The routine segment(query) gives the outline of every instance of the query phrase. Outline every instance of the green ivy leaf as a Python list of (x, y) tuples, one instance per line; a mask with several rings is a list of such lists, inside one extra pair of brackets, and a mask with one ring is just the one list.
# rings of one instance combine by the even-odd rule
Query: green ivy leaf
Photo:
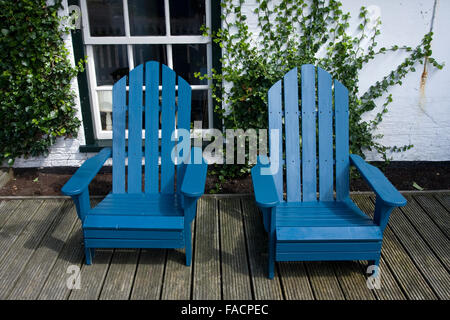
[(45, 0), (25, 0), (21, 1), (0, 1), (2, 9), (0, 24), (1, 35), (0, 40), (0, 71), (0, 164), (14, 165), (14, 158), (43, 155), (48, 154), (48, 149), (55, 141), (56, 137), (64, 135), (75, 136), (80, 125), (80, 120), (76, 118), (75, 103), (74, 99), (75, 95), (70, 84), (71, 81), (83, 67), (85, 60), (77, 62), (76, 67), (72, 67), (68, 51), (61, 36), (59, 11), (62, 6), (62, 0), (54, 0), (52, 5)]
[[(257, 16), (258, 34), (253, 34), (249, 31), (247, 18), (242, 14), (241, 1), (221, 0), (224, 25), (213, 35), (213, 41), (224, 49), (221, 59), (222, 67), (221, 71), (213, 70), (212, 96), (216, 103), (215, 110), (225, 127), (230, 129), (267, 128), (267, 92), (274, 83), (282, 78), (287, 71), (303, 64), (313, 64), (321, 67), (331, 73), (334, 78), (341, 81), (349, 90), (349, 108), (350, 152), (364, 156), (364, 150), (374, 150), (380, 154), (385, 161), (389, 161), (388, 151), (402, 152), (412, 147), (411, 145), (396, 147), (383, 146), (378, 140), (383, 136), (374, 132), (393, 101), (389, 94), (380, 111), (370, 120), (364, 121), (362, 115), (377, 108), (375, 101), (387, 93), (392, 86), (401, 84), (406, 74), (413, 71), (416, 64), (423, 63), (427, 54), (429, 63), (439, 69), (444, 66), (433, 60), (431, 48), (432, 33), (425, 34), (421, 43), (414, 48), (396, 45), (389, 48), (378, 48), (377, 38), (381, 33), (379, 19), (371, 31), (366, 27), (369, 20), (367, 8), (362, 7), (359, 14), (359, 35), (355, 37), (349, 29), (350, 14), (343, 11), (341, 1), (331, 0), (325, 6), (325, 1), (281, 0), (270, 2), (266, 0), (257, 0), (253, 13)], [(385, 54), (399, 50), (407, 52), (408, 56), (401, 64), (380, 81), (376, 82), (363, 94), (359, 95), (359, 71), (379, 54)], [(249, 164), (243, 165), (225, 165), (209, 173), (217, 178), (216, 190), (219, 190), (224, 182), (231, 178), (248, 175)], [(237, 19), (225, 19), (235, 11)], [(362, 42), (368, 40), (367, 50), (361, 48)], [(227, 104), (228, 108), (226, 112), (221, 108), (222, 104)], [(232, 87), (224, 86), (224, 82), (232, 83)]]

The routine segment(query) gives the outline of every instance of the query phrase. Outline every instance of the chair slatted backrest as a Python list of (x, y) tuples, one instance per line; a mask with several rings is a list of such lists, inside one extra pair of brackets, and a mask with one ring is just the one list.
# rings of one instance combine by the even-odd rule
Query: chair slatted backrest
[[(140, 65), (129, 72), (129, 83), (128, 106), (127, 102), (127, 81), (126, 77), (121, 78), (113, 87), (113, 193), (158, 193), (173, 194), (175, 190), (175, 179), (178, 185), (176, 190), (179, 191), (185, 167), (183, 164), (176, 165), (171, 157), (176, 142), (172, 137), (176, 128), (190, 130), (191, 100), (191, 87), (185, 80), (175, 74), (173, 70), (162, 64), (162, 81), (161, 106), (160, 102), (160, 64), (154, 61), (150, 61), (145, 64), (145, 75), (144, 71), (144, 65)], [(127, 112), (128, 114), (128, 152), (126, 152), (126, 130)], [(144, 186), (142, 182), (142, 161), (145, 157), (144, 170)], [(125, 184), (126, 170), (126, 159), (128, 159), (127, 182), (127, 189)], [(145, 122), (145, 135), (143, 135), (143, 126)], [(162, 143), (159, 149), (159, 139)], [(161, 139), (158, 138), (161, 131)], [(180, 153), (181, 157), (186, 156)], [(158, 164), (161, 158), (161, 165)]]
[[(286, 73), (283, 79), (274, 84), (270, 89), (268, 95), (269, 112), (270, 146), (271, 157), (277, 151), (279, 162), (279, 169), (274, 176), (274, 180), (278, 193), (279, 199), (283, 199), (284, 181), (286, 185), (286, 202), (334, 201), (333, 193), (335, 184), (336, 200), (343, 200), (349, 195), (349, 156), (348, 91), (338, 80), (333, 81), (330, 74), (319, 67), (304, 64), (301, 68), (301, 76), (300, 103), (299, 105), (298, 72), (297, 67)], [(272, 137), (274, 133), (273, 129), (277, 130), (278, 134)]]

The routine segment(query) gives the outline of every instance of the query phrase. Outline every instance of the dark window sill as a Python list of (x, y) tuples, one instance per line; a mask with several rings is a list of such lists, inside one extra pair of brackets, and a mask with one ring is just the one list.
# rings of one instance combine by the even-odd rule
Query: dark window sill
[(96, 140), (95, 143), (91, 144), (83, 145), (79, 147), (79, 151), (82, 153), (94, 152), (98, 152), (103, 148), (108, 147), (112, 147), (112, 140)]
[[(83, 145), (79, 147), (79, 152), (84, 153), (89, 153), (98, 152), (103, 148), (108, 147), (112, 148), (112, 139), (106, 139), (104, 140), (97, 140), (92, 144)], [(204, 141), (203, 140), (202, 145), (203, 148), (207, 146), (210, 142), (208, 141)], [(143, 150), (145, 149), (145, 143), (143, 140), (142, 144)], [(195, 140), (191, 139), (191, 146), (194, 146), (194, 141)], [(128, 140), (127, 142), (127, 139), (125, 143), (126, 145), (126, 152), (127, 150)], [(159, 141), (159, 144), (161, 144), (161, 141)]]

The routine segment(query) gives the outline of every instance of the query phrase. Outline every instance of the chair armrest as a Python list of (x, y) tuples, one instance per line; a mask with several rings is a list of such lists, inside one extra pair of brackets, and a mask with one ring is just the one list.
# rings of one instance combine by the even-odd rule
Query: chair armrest
[[(186, 166), (186, 170), (184, 175), (182, 184), (181, 189), (182, 194), (187, 197), (198, 198), (202, 196), (204, 192), (208, 166), (202, 155), (202, 149), (193, 147), (191, 150), (191, 161)], [(197, 164), (194, 160), (197, 155), (197, 162), (200, 156), (201, 162)]]
[(389, 181), (379, 169), (369, 164), (363, 159), (359, 156), (351, 153), (350, 158), (351, 163), (356, 167), (361, 174), (364, 179), (382, 202), (387, 205), (393, 207), (405, 206), (407, 202), (406, 200)]
[(106, 160), (111, 157), (111, 148), (104, 148), (96, 155), (86, 160), (82, 165), (62, 188), (61, 190), (63, 194), (71, 196), (75, 196), (81, 194), (85, 190), (96, 175), (102, 167)]
[(261, 169), (270, 167), (270, 164), (266, 156), (258, 156), (258, 163), (251, 169), (251, 173), (256, 202), (259, 207), (268, 208), (276, 206), (280, 201), (278, 197), (278, 193), (272, 175), (266, 175), (261, 173)]

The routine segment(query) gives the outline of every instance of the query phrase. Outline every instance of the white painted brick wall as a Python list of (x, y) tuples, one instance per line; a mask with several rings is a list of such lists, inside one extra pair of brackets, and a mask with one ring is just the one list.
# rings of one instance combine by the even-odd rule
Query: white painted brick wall
[[(417, 71), (408, 75), (403, 81), (403, 85), (394, 87), (391, 91), (394, 100), (379, 127), (378, 132), (384, 134), (382, 141), (385, 145), (398, 145), (413, 144), (414, 148), (405, 152), (393, 155), (395, 160), (410, 161), (450, 161), (450, 71), (450, 48), (448, 40), (450, 1), (438, 0), (433, 29), (434, 37), (432, 44), (433, 56), (439, 61), (447, 64), (442, 71), (428, 66), (428, 76), (425, 89), (422, 93), (420, 87), (423, 65), (417, 65)], [(378, 41), (379, 45), (388, 47), (394, 44), (416, 46), (420, 41), (424, 34), (430, 30), (434, 0), (415, 0), (401, 1), (379, 0), (364, 1), (356, 0), (343, 0), (344, 9), (350, 11), (352, 15), (352, 29), (357, 27), (357, 12), (360, 6), (377, 5), (381, 11), (382, 29)], [(405, 59), (405, 54), (388, 54), (379, 57), (364, 68), (361, 73), (361, 91), (367, 89), (373, 82), (380, 79)], [(371, 118), (378, 110), (366, 114), (366, 118)], [(372, 154), (367, 153), (369, 159), (380, 159)], [(383, 98), (378, 101), (379, 106), (384, 102)]]
[[(425, 93), (421, 96), (420, 87), (420, 80), (423, 69), (419, 66), (416, 72), (408, 75), (401, 86), (397, 86), (391, 90), (394, 101), (379, 128), (379, 133), (384, 134), (383, 143), (387, 145), (394, 145), (415, 144), (414, 148), (406, 152), (394, 155), (394, 160), (413, 161), (450, 161), (450, 79), (450, 49), (448, 39), (448, 33), (450, 29), (450, 21), (446, 13), (450, 12), (450, 0), (439, 0), (434, 23), (434, 40), (432, 44), (433, 54), (438, 61), (446, 62), (447, 66), (441, 72), (430, 68)], [(363, 5), (367, 7), (371, 5), (378, 6), (381, 12), (382, 25), (382, 32), (378, 39), (378, 45), (387, 47), (393, 44), (416, 46), (423, 35), (429, 31), (434, 0), (414, 0), (402, 1), (380, 0), (342, 0), (344, 9), (350, 12), (352, 17), (350, 30), (357, 30), (359, 8)], [(78, 138), (74, 139), (61, 139), (53, 146), (48, 156), (28, 159), (16, 159), (15, 167), (78, 166), (93, 154), (79, 153), (79, 145), (84, 144), (84, 131), (81, 126)], [(398, 54), (387, 54), (378, 58), (369, 64), (361, 71), (360, 84), (361, 91), (365, 90), (374, 82), (381, 79), (404, 59), (406, 55)], [(256, 0), (247, 0), (243, 7), (243, 11), (247, 15), (250, 30), (257, 30), (257, 17), (252, 13), (256, 5)], [(72, 44), (70, 34), (65, 41), (67, 46), (72, 53)], [(369, 161), (379, 159), (376, 155), (367, 153)], [(78, 85), (75, 78), (72, 86), (77, 91)], [(368, 120), (377, 110), (365, 116)], [(76, 102), (79, 111), (79, 98)], [(77, 116), (81, 119), (80, 111)], [(378, 104), (382, 104), (382, 98)]]
[[(450, 0), (438, 0), (436, 13), (434, 21), (434, 39), (432, 43), (433, 55), (438, 61), (448, 63), (442, 72), (430, 66), (425, 91), (421, 94), (420, 85), (423, 68), (418, 64), (416, 72), (409, 74), (403, 81), (403, 85), (390, 88), (394, 99), (377, 132), (384, 135), (382, 143), (389, 146), (414, 144), (414, 148), (405, 152), (392, 155), (394, 160), (409, 161), (450, 161), (450, 71), (450, 46), (448, 40), (448, 33), (450, 29), (450, 21), (447, 16), (450, 11)], [(415, 47), (430, 29), (434, 0), (414, 0), (402, 1), (380, 0), (342, 0), (344, 12), (351, 12), (350, 34), (358, 35), (358, 27), (360, 22), (358, 17), (361, 6), (376, 6), (380, 12), (382, 23), (381, 35), (377, 39), (378, 45), (388, 47), (395, 44)], [(407, 54), (395, 53), (380, 56), (365, 66), (360, 75), (360, 89), (363, 93), (370, 85), (381, 79), (402, 62)], [(247, 17), (250, 31), (257, 33), (257, 17), (252, 13), (257, 5), (256, 0), (247, 0), (241, 9)], [(366, 152), (368, 160), (380, 160), (379, 156), (374, 153)], [(379, 108), (365, 115), (365, 119), (373, 119)], [(384, 96), (376, 102), (381, 107), (384, 101)]]

